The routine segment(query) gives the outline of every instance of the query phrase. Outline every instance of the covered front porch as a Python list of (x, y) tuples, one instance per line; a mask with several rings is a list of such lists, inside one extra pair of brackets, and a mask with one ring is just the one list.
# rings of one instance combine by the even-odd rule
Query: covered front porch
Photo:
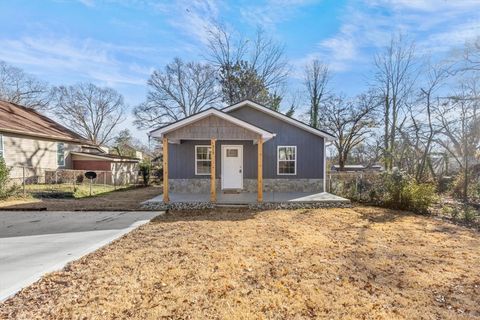
[[(204, 202), (215, 203), (232, 202), (235, 197), (243, 197), (242, 202), (264, 202), (263, 163), (263, 146), (265, 142), (273, 138), (275, 134), (262, 129), (215, 109), (209, 109), (191, 117), (157, 130), (150, 136), (162, 140), (163, 158), (163, 194), (160, 198), (164, 204), (184, 202)], [(169, 149), (173, 146), (178, 146), (177, 150), (181, 150), (184, 145), (190, 150), (195, 150), (195, 155), (184, 153), (170, 156)], [(248, 193), (228, 194), (223, 191), (246, 191), (246, 182), (251, 188), (253, 180), (255, 185), (256, 193)], [(200, 190), (188, 190), (190, 185), (201, 184)], [(183, 191), (177, 194), (179, 183), (183, 183)], [(170, 174), (172, 164), (177, 169)], [(208, 183), (209, 194), (205, 188), (205, 183)], [(194, 163), (195, 171), (189, 166)]]

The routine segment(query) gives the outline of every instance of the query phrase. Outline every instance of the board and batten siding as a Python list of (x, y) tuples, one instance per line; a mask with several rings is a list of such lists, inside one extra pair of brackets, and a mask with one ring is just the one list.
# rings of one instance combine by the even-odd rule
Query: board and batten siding
[[(313, 134), (272, 116), (247, 106), (229, 112), (235, 117), (268, 131), (276, 133), (276, 137), (264, 143), (263, 162), (263, 178), (268, 179), (323, 179), (324, 155), (324, 138)], [(210, 145), (210, 140), (182, 140), (180, 144), (171, 144), (169, 148), (169, 176), (173, 179), (189, 179), (193, 178), (204, 179), (210, 179), (209, 175), (195, 175), (195, 145)], [(221, 140), (223, 136), (218, 136), (216, 146), (216, 177), (221, 178), (221, 145), (243, 145), (243, 155), (244, 179), (257, 179), (257, 145), (251, 140)], [(297, 175), (277, 175), (277, 146), (297, 146)]]
[[(210, 179), (210, 175), (195, 175), (195, 146), (198, 145), (210, 146), (210, 140), (186, 140), (179, 144), (173, 144), (169, 145), (169, 176), (173, 179), (189, 179), (193, 178), (204, 179)], [(217, 140), (216, 145), (216, 177), (221, 178), (221, 145), (242, 145), (243, 147), (244, 160), (243, 167), (244, 179), (256, 179), (257, 169), (257, 146), (251, 141), (227, 140)]]
[[(289, 179), (323, 179), (324, 155), (324, 138), (303, 130), (298, 127), (274, 117), (266, 113), (253, 108), (247, 105), (234, 110), (228, 113), (231, 115), (268, 131), (276, 133), (276, 137), (264, 143), (263, 168), (263, 174), (264, 178)], [(277, 146), (297, 146), (297, 175), (277, 175)]]

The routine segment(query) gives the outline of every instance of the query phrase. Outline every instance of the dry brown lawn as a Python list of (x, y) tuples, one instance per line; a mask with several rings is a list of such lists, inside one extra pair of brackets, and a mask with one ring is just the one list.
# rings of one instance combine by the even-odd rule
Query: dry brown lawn
[(142, 227), (111, 244), (71, 264), (63, 271), (50, 274), (0, 305), (0, 316), (16, 319), (286, 319), (322, 318), (333, 319), (465, 319), (480, 318), (480, 236), (477, 232), (429, 218), (376, 208), (246, 212), (222, 211), (193, 215), (183, 214), (169, 215)]
[(17, 210), (24, 209), (44, 209), (50, 211), (94, 210), (139, 210), (141, 207), (141, 202), (148, 200), (162, 193), (161, 188), (152, 186), (150, 187), (143, 187), (123, 189), (95, 196), (78, 199), (50, 199), (46, 198), (40, 199), (29, 198), (25, 199), (15, 199), (7, 201), (0, 201), (0, 208), (4, 210), (13, 209)]

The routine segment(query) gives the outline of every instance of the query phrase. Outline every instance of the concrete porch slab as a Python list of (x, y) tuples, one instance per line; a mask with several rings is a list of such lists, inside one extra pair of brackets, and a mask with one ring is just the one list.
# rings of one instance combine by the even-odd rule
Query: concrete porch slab
[[(350, 203), (350, 200), (326, 192), (316, 193), (288, 192), (264, 192), (264, 203), (314, 203), (321, 202)], [(229, 194), (219, 193), (217, 196), (217, 200), (216, 204), (257, 204), (257, 193), (249, 193)], [(170, 203), (210, 203), (210, 194), (170, 193)], [(163, 195), (160, 195), (144, 202), (145, 205), (156, 203), (163, 203)]]

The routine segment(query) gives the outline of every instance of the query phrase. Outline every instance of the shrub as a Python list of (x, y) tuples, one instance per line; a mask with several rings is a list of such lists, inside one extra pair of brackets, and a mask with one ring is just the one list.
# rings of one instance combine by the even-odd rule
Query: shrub
[(9, 186), (10, 178), (9, 179), (10, 170), (6, 165), (5, 161), (4, 161), (3, 157), (0, 156), (0, 199), (3, 199), (9, 196), (13, 193), (14, 189), (12, 186)]
[(429, 208), (436, 200), (436, 189), (434, 185), (424, 183), (420, 184), (415, 182), (415, 180), (404, 172), (399, 170), (392, 170), (394, 171), (375, 175), (365, 175), (359, 176), (347, 175), (337, 176), (343, 180), (332, 183), (333, 187), (332, 192), (358, 202), (372, 204), (396, 209), (409, 210), (422, 214), (427, 213)]
[(83, 183), (84, 179), (84, 175), (82, 174), (78, 174), (76, 177), (76, 183), (80, 184)]
[(150, 185), (149, 184), (151, 167), (151, 164), (147, 162), (141, 162), (139, 166), (141, 175), (143, 180), (143, 184), (146, 186)]
[(402, 200), (407, 209), (423, 214), (428, 213), (429, 207), (437, 200), (437, 196), (435, 192), (435, 187), (430, 184), (426, 184), (408, 183), (405, 187), (402, 192)]
[(476, 210), (473, 208), (469, 206), (465, 206), (463, 209), (463, 220), (468, 223), (475, 221), (476, 217)]

